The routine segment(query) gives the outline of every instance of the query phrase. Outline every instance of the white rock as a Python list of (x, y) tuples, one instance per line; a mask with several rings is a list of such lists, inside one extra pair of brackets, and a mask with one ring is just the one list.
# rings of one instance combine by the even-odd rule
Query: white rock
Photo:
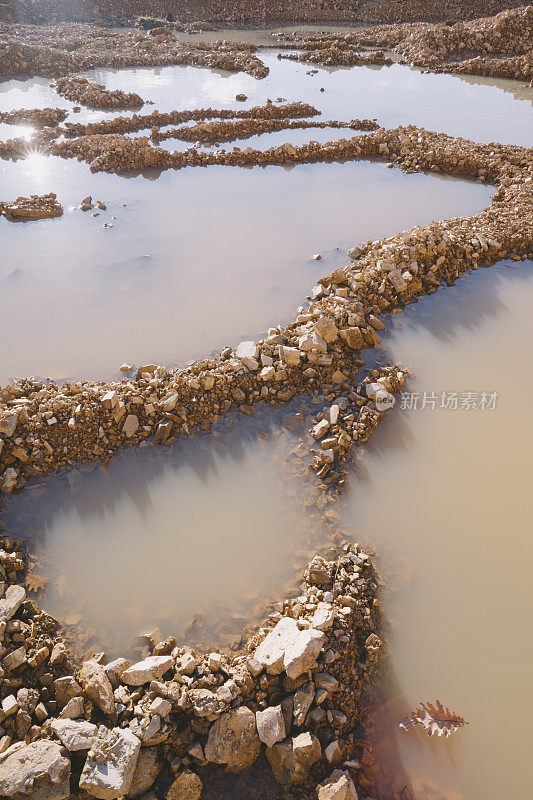
[(62, 800), (70, 796), (70, 760), (63, 755), (64, 750), (58, 743), (45, 740), (41, 740), (28, 744), (19, 742), (11, 746), (0, 755), (0, 794), (5, 797), (30, 798), (37, 795), (48, 800)]
[(313, 437), (317, 440), (322, 438), (326, 433), (329, 429), (330, 423), (327, 419), (323, 419), (317, 423), (311, 428), (310, 432)]
[(235, 354), (236, 358), (242, 361), (243, 359), (256, 361), (258, 354), (259, 348), (255, 341), (248, 340), (240, 343), (236, 349)]
[(329, 603), (323, 602), (319, 602), (311, 621), (312, 627), (323, 632), (331, 627), (334, 620), (334, 607)]
[(104, 408), (108, 410), (113, 409), (117, 405), (118, 401), (117, 393), (114, 391), (107, 391), (101, 398), (101, 403)]
[(325, 639), (325, 633), (311, 628), (299, 632), (298, 636), (295, 636), (285, 649), (284, 662), (284, 667), (289, 678), (294, 679), (306, 672), (315, 662), (320, 652)]
[(259, 376), (262, 380), (266, 381), (273, 380), (275, 373), (275, 369), (271, 366), (265, 366), (260, 370)]
[(149, 656), (148, 658), (131, 666), (122, 673), (121, 678), (122, 682), (130, 685), (137, 686), (159, 678), (169, 669), (173, 666), (173, 660), (171, 656)]
[(79, 782), (79, 787), (95, 797), (105, 800), (113, 800), (128, 793), (130, 789), (141, 747), (141, 741), (128, 729), (114, 728), (110, 730), (104, 726), (100, 726), (87, 757)]
[(172, 704), (167, 700), (158, 696), (156, 699), (154, 699), (149, 708), (150, 712), (154, 713), (162, 717), (166, 717), (170, 712), (172, 708)]
[(26, 593), (25, 588), (17, 584), (14, 584), (7, 589), (4, 597), (0, 601), (0, 628), (2, 632), (5, 628), (5, 623), (12, 618), (26, 598)]
[(312, 629), (300, 630), (295, 620), (289, 617), (285, 617), (280, 620), (255, 651), (254, 658), (266, 669), (269, 674), (280, 674), (284, 669), (288, 676), (294, 679), (309, 669), (315, 661), (325, 639), (325, 633)]
[(89, 750), (94, 739), (97, 729), (96, 725), (84, 720), (77, 721), (70, 719), (56, 719), (51, 722), (51, 727), (66, 748), (70, 751)]
[(269, 707), (262, 711), (256, 711), (256, 722), (259, 739), (268, 747), (272, 747), (275, 743), (280, 741), (286, 737), (284, 718), (280, 705), (275, 707)]

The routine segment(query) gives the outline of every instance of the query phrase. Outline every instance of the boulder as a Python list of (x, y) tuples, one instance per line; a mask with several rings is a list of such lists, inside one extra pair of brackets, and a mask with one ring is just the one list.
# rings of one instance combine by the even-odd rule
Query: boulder
[(255, 761), (260, 753), (261, 743), (257, 732), (255, 714), (245, 706), (238, 707), (238, 709), (224, 712), (211, 728), (205, 750), (205, 757), (208, 761), (218, 764), (226, 765), (227, 769), (233, 772), (240, 772), (249, 768)]
[(129, 414), (126, 418), (122, 430), (124, 434), (127, 438), (131, 438), (135, 434), (139, 427), (139, 421), (137, 416)]
[(353, 349), (359, 350), (365, 347), (365, 340), (359, 327), (352, 327), (341, 330), (340, 333), (341, 338), (347, 346)]
[(130, 791), (141, 747), (141, 741), (128, 729), (114, 728), (110, 730), (104, 726), (100, 726), (86, 759), (80, 778), (79, 787), (95, 797), (105, 800), (113, 800), (126, 794)]
[(324, 316), (319, 318), (315, 323), (313, 327), (316, 334), (327, 343), (333, 343), (338, 337), (339, 332), (333, 320), (329, 317)]
[(256, 724), (259, 738), (267, 747), (271, 747), (276, 743), (284, 739), (286, 735), (284, 717), (280, 705), (275, 707), (269, 707), (262, 711), (256, 712)]
[(120, 677), (122, 682), (134, 686), (139, 686), (162, 677), (174, 664), (172, 657), (168, 655), (166, 656), (150, 656), (142, 661), (135, 664), (123, 671)]
[(0, 630), (4, 631), (6, 622), (13, 617), (26, 597), (26, 592), (24, 587), (15, 584), (9, 587), (6, 592), (4, 597), (0, 601)]
[(18, 421), (18, 411), (7, 411), (7, 410), (0, 413), (0, 435), (8, 437), (12, 437), (14, 435)]
[(316, 353), (327, 353), (327, 343), (314, 331), (303, 335), (299, 339), (299, 350), (309, 353), (311, 352)]
[(334, 621), (334, 607), (329, 603), (320, 601), (318, 604), (314, 614), (311, 620), (311, 624), (313, 628), (322, 631), (330, 629)]
[(112, 685), (103, 667), (94, 660), (89, 660), (83, 664), (78, 676), (79, 682), (87, 695), (105, 714), (115, 714), (115, 705)]
[(308, 670), (314, 663), (320, 651), (325, 640), (325, 633), (311, 628), (303, 630), (299, 629), (296, 621), (289, 617), (285, 617), (280, 620), (255, 651), (254, 658), (265, 667), (269, 674), (280, 674), (284, 669), (290, 678), (295, 679)]
[(200, 800), (203, 787), (202, 779), (195, 773), (190, 771), (183, 771), (177, 777), (170, 786), (165, 794), (166, 800)]
[(0, 755), (0, 794), (5, 797), (30, 798), (34, 800), (62, 800), (70, 796), (70, 761), (64, 754), (64, 750), (58, 743), (44, 740), (40, 740), (29, 744), (21, 742), (14, 744)]
[(128, 798), (136, 798), (140, 797), (151, 788), (159, 774), (161, 767), (161, 763), (157, 747), (141, 747), (135, 770), (129, 791), (127, 795)]
[(89, 750), (94, 739), (97, 729), (96, 725), (84, 720), (58, 719), (54, 719), (51, 723), (51, 727), (68, 751)]
[(317, 786), (318, 800), (358, 800), (358, 796), (353, 782), (348, 772), (344, 772), (340, 770), (335, 770), (329, 778)]
[(267, 749), (267, 756), (275, 777), (278, 782), (283, 785), (295, 785), (304, 783), (308, 778), (311, 767), (321, 758), (321, 747), (318, 738), (310, 733), (303, 733), (291, 739), (287, 739)]

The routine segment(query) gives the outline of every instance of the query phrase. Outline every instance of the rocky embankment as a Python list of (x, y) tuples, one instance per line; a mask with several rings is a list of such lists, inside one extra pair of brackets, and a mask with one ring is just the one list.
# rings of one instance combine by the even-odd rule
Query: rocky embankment
[[(343, 34), (291, 35), (278, 38), (278, 46), (300, 50), (297, 54), (284, 54), (279, 57), (325, 65), (391, 64), (387, 51), (391, 51), (402, 60), (434, 72), (458, 72), (512, 78), (529, 81), (533, 79), (533, 6), (520, 6), (493, 16), (467, 21), (432, 23), (422, 22), (397, 24), (397, 17), (393, 25), (379, 25)], [(187, 64), (245, 72), (257, 78), (267, 77), (268, 69), (256, 54), (257, 47), (247, 44), (226, 42), (185, 43), (175, 40), (169, 27), (154, 28), (146, 35), (141, 32), (118, 32), (96, 26), (71, 23), (43, 26), (0, 23), (0, 75), (12, 76), (28, 74), (61, 75), (97, 67), (157, 66)]]
[[(386, 57), (386, 50), (397, 55), (402, 61), (429, 71), (486, 75), (528, 81), (533, 80), (533, 5), (502, 12), (495, 16), (450, 24), (410, 23), (379, 26), (343, 34), (320, 34), (306, 36), (295, 33), (279, 37), (280, 45), (301, 51), (278, 57), (329, 66), (336, 65), (357, 65), (366, 63), (391, 64), (391, 60)], [(380, 49), (365, 52), (368, 47)]]
[(58, 623), (39, 609), (19, 582), (25, 571), (24, 544), (5, 537), (0, 542), (0, 568), (6, 589), (0, 602), (0, 634), (2, 638), (2, 664), (0, 724), (0, 793), (5, 797), (56, 800), (72, 797), (118, 798), (143, 796), (153, 785), (170, 800), (198, 800), (202, 790), (201, 768), (211, 765), (233, 772), (245, 771), (264, 753), (279, 784), (288, 788), (302, 787), (300, 796), (319, 796), (320, 800), (356, 798), (354, 782), (368, 785), (360, 770), (365, 744), (353, 731), (365, 716), (365, 692), (374, 677), (381, 649), (376, 580), (369, 557), (356, 545), (340, 545), (333, 561), (317, 556), (309, 564), (299, 595), (278, 603), (241, 653), (231, 656), (218, 652), (200, 654), (155, 631), (144, 635), (144, 649), (141, 660), (134, 663), (122, 657), (109, 662), (102, 653), (80, 664), (73, 662)]
[(101, 67), (119, 67), (193, 65), (238, 72), (243, 71), (257, 78), (265, 78), (269, 70), (255, 54), (257, 48), (249, 44), (228, 42), (186, 43), (176, 41), (165, 28), (162, 35), (146, 35), (140, 32), (115, 32), (95, 26), (72, 23), (64, 23), (53, 26), (40, 26), (16, 24), (0, 24), (0, 76), (33, 75), (64, 76), (70, 73)]
[(137, 93), (126, 93), (120, 90), (107, 90), (101, 85), (92, 83), (81, 77), (64, 77), (56, 81), (55, 86), (57, 93), (72, 101), (91, 108), (101, 109), (112, 108), (141, 108), (144, 104), (143, 100)]

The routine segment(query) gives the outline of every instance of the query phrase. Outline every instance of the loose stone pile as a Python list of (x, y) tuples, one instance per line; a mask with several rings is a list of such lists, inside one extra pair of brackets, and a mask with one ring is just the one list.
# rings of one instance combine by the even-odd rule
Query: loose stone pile
[(178, 42), (168, 35), (153, 36), (135, 32), (118, 33), (94, 26), (69, 23), (53, 26), (30, 26), (15, 24), (0, 24), (0, 75), (9, 76), (34, 74), (56, 76), (61, 76), (97, 67), (121, 67), (187, 65), (201, 66), (238, 72), (243, 71), (257, 78), (267, 77), (268, 69), (254, 54), (256, 49), (253, 45), (232, 42), (190, 43)]
[(65, 120), (69, 112), (63, 109), (51, 108), (43, 109), (20, 109), (12, 111), (0, 112), (0, 122), (3, 123), (17, 125), (28, 125), (39, 128), (44, 128), (48, 127), (52, 128), (56, 127)]
[[(285, 47), (304, 51), (298, 54), (280, 55), (279, 57), (325, 65), (371, 63), (392, 63), (385, 55), (384, 50), (392, 51), (410, 64), (435, 72), (447, 72), (486, 75), (529, 81), (533, 80), (533, 5), (501, 12), (495, 16), (452, 24), (408, 23), (378, 26), (344, 34), (322, 34), (302, 37), (295, 33), (281, 38)], [(369, 53), (360, 53), (361, 49), (371, 46), (383, 49)]]
[(81, 77), (65, 77), (58, 80), (55, 84), (56, 92), (70, 100), (92, 108), (138, 108), (144, 105), (142, 98), (137, 93), (126, 93), (120, 90), (107, 90), (101, 85), (92, 83)]
[(57, 200), (55, 193), (51, 193), (43, 196), (33, 195), (29, 198), (25, 197), (20, 197), (10, 203), (0, 202), (0, 216), (4, 216), (10, 220), (22, 220), (41, 219), (61, 216), (63, 212), (63, 208)]
[(223, 121), (216, 121), (200, 123), (193, 126), (186, 126), (162, 131), (156, 126), (152, 128), (151, 137), (155, 142), (170, 139), (175, 139), (187, 141), (209, 143), (242, 139), (262, 134), (284, 130), (307, 129), (313, 128), (318, 129), (333, 128), (331, 129), (375, 130), (379, 128), (376, 122), (369, 120), (353, 120), (349, 122), (327, 121), (292, 120), (288, 118), (274, 119), (256, 119), (241, 120), (230, 123)]
[[(209, 763), (233, 772), (245, 771), (265, 752), (277, 780), (286, 787), (310, 787), (325, 778), (327, 786), (347, 784), (356, 799), (352, 775), (356, 776), (365, 743), (352, 734), (355, 725), (365, 717), (365, 691), (379, 664), (380, 646), (376, 579), (368, 556), (356, 545), (339, 545), (331, 561), (316, 555), (309, 565), (299, 595), (276, 604), (260, 629), (250, 638), (244, 651), (231, 657), (220, 652), (202, 654), (178, 645), (174, 636), (163, 640), (158, 630), (146, 634), (142, 660), (135, 663), (121, 657), (109, 662), (102, 653), (80, 665), (73, 663), (59, 625), (36, 606), (20, 583), (26, 564), (23, 543), (4, 537), (0, 542), (0, 572), (4, 580), (0, 610), (2, 653), (0, 767), (0, 791), (4, 797), (62, 800), (78, 789), (98, 798), (138, 797), (156, 782), (169, 800), (199, 799), (203, 783), (195, 770)], [(330, 798), (329, 789), (317, 788), (320, 798)], [(343, 771), (329, 774), (338, 765)]]

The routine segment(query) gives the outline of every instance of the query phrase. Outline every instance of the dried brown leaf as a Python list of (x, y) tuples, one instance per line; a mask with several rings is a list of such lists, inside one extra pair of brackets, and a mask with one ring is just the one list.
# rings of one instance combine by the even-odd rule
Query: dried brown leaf
[(37, 593), (40, 591), (44, 591), (48, 579), (34, 572), (28, 572), (26, 576), (25, 583), (26, 587), (31, 591)]
[(399, 723), (399, 727), (407, 731), (411, 730), (416, 724), (422, 725), (428, 732), (428, 736), (435, 734), (447, 737), (465, 725), (468, 724), (465, 719), (449, 709), (444, 707), (438, 699), (435, 704), (429, 702), (425, 703), (420, 702), (416, 710), (409, 715), (406, 719)]

